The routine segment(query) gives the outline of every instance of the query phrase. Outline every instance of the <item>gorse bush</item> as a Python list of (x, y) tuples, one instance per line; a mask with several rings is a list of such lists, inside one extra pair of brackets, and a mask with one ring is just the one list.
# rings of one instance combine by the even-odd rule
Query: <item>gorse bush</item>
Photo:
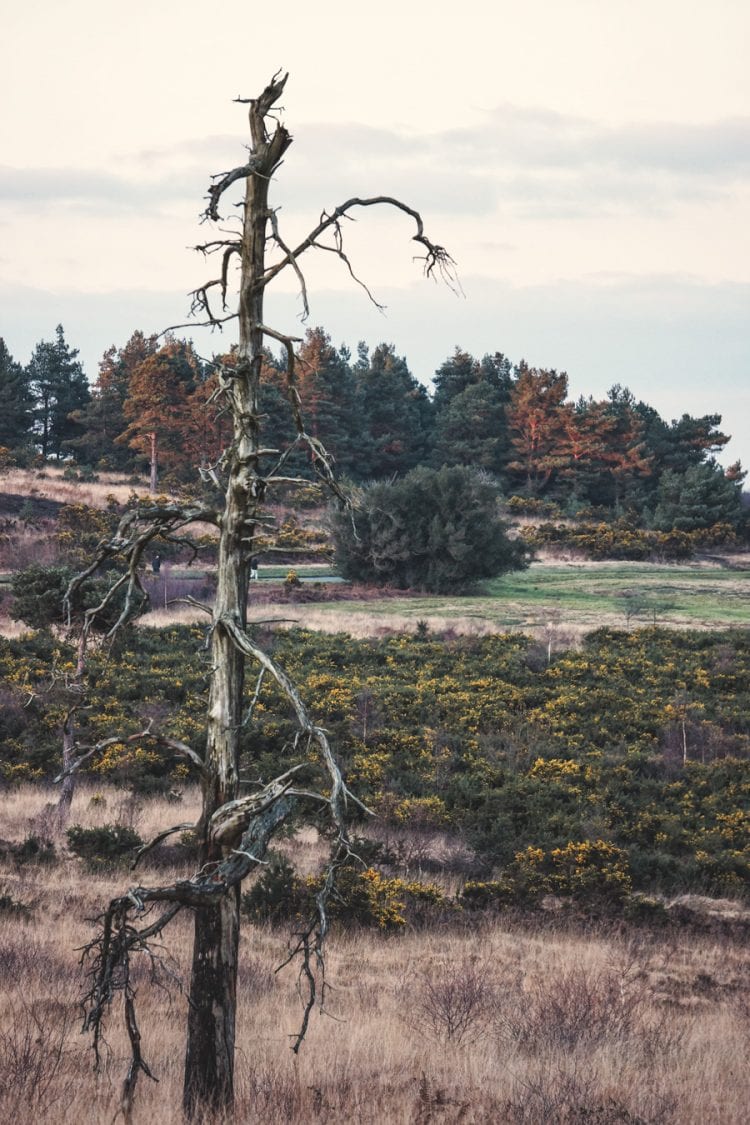
[(560, 525), (549, 522), (521, 529), (521, 537), (530, 548), (551, 547), (563, 548), (594, 560), (666, 560), (677, 561), (691, 558), (698, 549), (720, 545), (726, 547), (738, 546), (741, 540), (735, 525), (725, 521), (707, 526), (685, 530), (679, 527), (662, 530), (650, 530), (634, 526), (627, 521), (616, 521), (610, 522), (566, 524)]
[[(366, 868), (346, 866), (337, 872), (334, 896), (330, 900), (327, 912), (330, 920), (344, 926), (360, 926), (386, 932), (401, 929), (408, 920), (420, 920), (427, 908), (444, 903), (444, 895), (435, 885), (387, 877), (373, 867)], [(274, 854), (268, 866), (242, 898), (242, 908), (252, 919), (274, 923), (305, 920), (312, 917), (316, 909), (315, 897), (322, 887), (322, 876), (300, 877), (286, 857)]]
[[(397, 835), (411, 830), (417, 844), (436, 833), (452, 833), (471, 859), (474, 882), (514, 882), (494, 895), (512, 901), (525, 894), (516, 856), (540, 848), (545, 861), (524, 871), (530, 895), (535, 881), (557, 879), (556, 893), (584, 894), (589, 880), (617, 898), (601, 842), (623, 852), (634, 891), (675, 893), (688, 889), (725, 895), (742, 893), (750, 881), (750, 640), (746, 632), (681, 632), (650, 628), (626, 632), (607, 629), (591, 634), (580, 648), (537, 661), (532, 640), (519, 635), (443, 640), (438, 636), (395, 636), (363, 641), (301, 632), (279, 633), (274, 637), (275, 655), (299, 684), (304, 700), (335, 742), (351, 786)], [(141, 631), (139, 658), (128, 640), (113, 652), (91, 652), (88, 675), (88, 705), (76, 716), (81, 745), (142, 730), (150, 717), (166, 735), (199, 747), (204, 734), (205, 667), (200, 654), (200, 627)], [(0, 701), (3, 744), (0, 768), (7, 783), (53, 776), (59, 770), (60, 728), (70, 701), (49, 694), (49, 665), (63, 675), (75, 669), (75, 652), (46, 633), (0, 642), (0, 676), (7, 685)], [(139, 790), (174, 788), (190, 777), (186, 767), (156, 742), (145, 738), (111, 746), (87, 776), (124, 783), (137, 776)], [(294, 738), (293, 720), (273, 683), (264, 680), (250, 723), (243, 729), (242, 766), (248, 776), (267, 776)], [(368, 867), (389, 869), (385, 857), (362, 853)], [(568, 848), (588, 848), (581, 871)], [(419, 860), (399, 868), (398, 875), (419, 871)], [(297, 755), (285, 751), (290, 765), (303, 760), (302, 747)], [(561, 879), (578, 887), (563, 892)]]

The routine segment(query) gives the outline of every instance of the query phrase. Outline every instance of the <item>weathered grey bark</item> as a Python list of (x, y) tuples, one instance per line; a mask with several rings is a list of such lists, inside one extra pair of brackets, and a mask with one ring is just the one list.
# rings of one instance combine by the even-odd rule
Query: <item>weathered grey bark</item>
[[(255, 520), (265, 490), (259, 466), (260, 432), (258, 404), (263, 347), (265, 254), (268, 218), (268, 193), (271, 176), (292, 139), (280, 123), (269, 137), (264, 118), (283, 90), (284, 78), (249, 103), (253, 172), (246, 180), (241, 256), (238, 354), (232, 385), (233, 434), (220, 536), (211, 648), (212, 676), (209, 695), (202, 822), (206, 832), (201, 859), (205, 863), (220, 858), (221, 848), (206, 836), (212, 815), (223, 805), (237, 797), (245, 658), (222, 623), (227, 617), (244, 631)], [(199, 1104), (208, 1100), (213, 1106), (230, 1105), (232, 1100), (239, 914), (239, 887), (233, 888), (216, 907), (196, 912), (184, 1094), (184, 1110), (192, 1115)]]
[[(59, 777), (63, 780), (109, 744), (147, 736), (192, 763), (201, 779), (203, 801), (198, 830), (201, 841), (200, 868), (193, 877), (167, 886), (134, 888), (111, 902), (88, 949), (92, 985), (85, 1000), (86, 1026), (92, 1029), (97, 1060), (106, 1016), (116, 992), (123, 992), (132, 1057), (123, 1088), (122, 1108), (128, 1120), (139, 1073), (151, 1074), (143, 1058), (128, 967), (131, 953), (143, 951), (183, 907), (194, 910), (195, 922), (183, 1103), (188, 1118), (200, 1117), (204, 1110), (230, 1111), (233, 1099), (240, 883), (262, 861), (269, 841), (294, 807), (326, 807), (335, 831), (331, 862), (316, 901), (317, 915), (296, 944), (309, 990), (301, 1028), (292, 1049), (299, 1049), (318, 990), (315, 978), (327, 929), (326, 907), (337, 867), (351, 854), (345, 827), (346, 799), (356, 801), (346, 786), (323, 729), (311, 720), (293, 682), (245, 631), (250, 563), (262, 525), (262, 507), (266, 489), (283, 480), (287, 454), (261, 447), (259, 395), (265, 338), (282, 342), (287, 353), (287, 389), (298, 441), (308, 447), (315, 474), (336, 492), (330, 459), (318, 438), (306, 432), (295, 382), (294, 339), (264, 324), (265, 287), (288, 265), (296, 274), (307, 312), (306, 286), (297, 259), (311, 247), (332, 250), (354, 275), (343, 248), (341, 220), (354, 208), (384, 204), (402, 210), (417, 226), (413, 238), (423, 248), (425, 273), (451, 277), (451, 258), (425, 236), (420, 214), (392, 197), (353, 198), (323, 216), (311, 234), (292, 251), (283, 241), (267, 196), (271, 179), (292, 139), (272, 114), (287, 78), (275, 76), (259, 98), (248, 101), (251, 147), (247, 163), (213, 180), (204, 218), (216, 221), (223, 193), (236, 182), (245, 180), (244, 214), (241, 233), (200, 246), (204, 253), (222, 252), (221, 275), (194, 293), (194, 306), (213, 327), (237, 318), (240, 344), (231, 366), (220, 369), (217, 399), (232, 421), (232, 441), (218, 465), (202, 472), (217, 485), (224, 478), (224, 503), (220, 511), (166, 504), (135, 509), (124, 516), (113, 539), (101, 545), (96, 561), (71, 583), (66, 599), (105, 561), (120, 556), (127, 560), (127, 572), (114, 582), (101, 604), (86, 613), (82, 645), (95, 617), (123, 590), (126, 604), (112, 633), (131, 615), (143, 593), (140, 576), (146, 552), (159, 535), (172, 539), (192, 522), (208, 521), (219, 529), (217, 589), (210, 627), (211, 668), (205, 754), (151, 730), (104, 740), (80, 753)], [(244, 665), (249, 658), (274, 679), (291, 708), (308, 751), (306, 769), (315, 761), (322, 778), (319, 789), (293, 789), (297, 766), (247, 796), (238, 797), (240, 735), (243, 723)], [(237, 256), (240, 261), (239, 312), (216, 316), (210, 307), (209, 290), (218, 289), (226, 310), (229, 263)], [(159, 902), (170, 904), (156, 919), (140, 924)], [(275, 261), (266, 266), (266, 247), (274, 247)], [(158, 835), (152, 845), (180, 826)], [(319, 241), (326, 232), (334, 244)]]

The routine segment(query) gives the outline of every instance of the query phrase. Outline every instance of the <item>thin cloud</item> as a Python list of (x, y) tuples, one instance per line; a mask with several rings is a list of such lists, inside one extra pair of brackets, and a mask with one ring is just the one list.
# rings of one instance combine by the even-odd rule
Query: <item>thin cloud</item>
[[(303, 125), (290, 160), (275, 184), (276, 202), (296, 213), (334, 205), (357, 194), (388, 194), (419, 202), (420, 209), (432, 213), (483, 216), (500, 206), (514, 208), (520, 215), (552, 220), (591, 216), (612, 211), (667, 211), (681, 201), (714, 199), (750, 187), (750, 117), (728, 118), (707, 124), (633, 123), (612, 127), (546, 110), (505, 105), (497, 108), (479, 125), (437, 133), (415, 135), (356, 123)], [(0, 168), (0, 199), (25, 208), (65, 204), (87, 211), (153, 210), (176, 200), (191, 200), (199, 211), (210, 177), (242, 162), (245, 148), (235, 135), (219, 134), (160, 148), (144, 149), (121, 157), (118, 173), (86, 168)]]

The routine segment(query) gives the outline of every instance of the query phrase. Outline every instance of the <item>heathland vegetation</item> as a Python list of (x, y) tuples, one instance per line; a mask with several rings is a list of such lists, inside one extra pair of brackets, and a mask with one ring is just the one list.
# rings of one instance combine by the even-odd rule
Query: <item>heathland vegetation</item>
[[(292, 137), (275, 111), (287, 79), (278, 73), (248, 109), (252, 145), (238, 168), (211, 178), (203, 219), (220, 225), (202, 251), (222, 255), (221, 275), (194, 292), (194, 309), (213, 327), (238, 319), (238, 346), (204, 361), (186, 339), (132, 337), (106, 353), (91, 388), (61, 326), (21, 367), (0, 340), (0, 458), (4, 472), (35, 471), (47, 491), (51, 464), (90, 499), (6, 490), (0, 546), (15, 633), (0, 641), (0, 771), (4, 812), (0, 842), (0, 1117), (20, 1122), (187, 1119), (224, 1125), (230, 1120), (581, 1123), (741, 1122), (747, 1113), (741, 1053), (748, 1031), (746, 888), (750, 871), (750, 645), (746, 628), (671, 630), (679, 601), (633, 585), (620, 591), (621, 621), (571, 636), (562, 603), (541, 606), (532, 570), (520, 574), (534, 551), (629, 564), (714, 558), (741, 587), (747, 530), (740, 464), (723, 469), (714, 458), (728, 440), (716, 415), (667, 421), (619, 385), (603, 400), (568, 401), (567, 375), (494, 354), (478, 360), (459, 349), (438, 369), (430, 396), (390, 345), (359, 347), (356, 361), (317, 327), (301, 341), (266, 325), (263, 293), (284, 268), (295, 273), (308, 312), (300, 255), (327, 248), (348, 266), (341, 220), (363, 207), (395, 207), (412, 221), (425, 272), (453, 280), (450, 254), (427, 238), (420, 214), (394, 197), (353, 198), (326, 213), (295, 251), (285, 245), (267, 194)], [(541, 619), (535, 630), (463, 636), (421, 616), (411, 630), (363, 637), (273, 626), (266, 605), (304, 619), (311, 602), (421, 594), (495, 598), (525, 579)], [(329, 564), (332, 525), (336, 566), (365, 587), (303, 583), (294, 563)], [(78, 988), (100, 1080), (82, 1085), (83, 1045), (70, 1034)], [(203, 622), (159, 624), (144, 611), (177, 598)], [(279, 584), (256, 583), (259, 560), (293, 564)], [(246, 188), (239, 225), (218, 213), (238, 181)], [(348, 519), (327, 518), (308, 476), (337, 499)], [(117, 469), (147, 496), (99, 487)], [(233, 261), (240, 263), (238, 311), (225, 313)], [(335, 959), (324, 974), (323, 941), (330, 928), (340, 936)], [(297, 965), (297, 993), (271, 969)], [(162, 1082), (135, 1102), (138, 1075)], [(184, 1061), (182, 1108), (174, 1090)], [(73, 964), (82, 945), (83, 985)]]
[[(360, 925), (337, 929), (329, 948), (326, 1012), (312, 1019), (307, 1046), (296, 1056), (288, 1048), (301, 1018), (293, 968), (273, 972), (287, 958), (288, 923), (257, 922), (244, 930), (240, 950), (236, 1120), (248, 1123), (452, 1122), (518, 1125), (596, 1122), (600, 1125), (683, 1125), (689, 1121), (739, 1125), (747, 1119), (746, 1045), (750, 1024), (746, 915), (732, 902), (681, 898), (682, 921), (657, 927), (574, 920), (550, 910), (530, 918), (517, 910), (461, 913), (427, 927), (415, 922), (389, 933)], [(32, 830), (53, 835), (56, 853), (6, 859), (0, 908), (0, 1115), (18, 1125), (101, 1124), (117, 1114), (122, 1067), (130, 1051), (124, 1028), (112, 1026), (98, 1081), (93, 1079), (90, 1043), (81, 1033), (77, 997), (82, 989), (79, 949), (90, 939), (92, 918), (117, 885), (136, 878), (120, 865), (70, 857), (35, 787), (20, 785), (4, 792), (3, 831), (19, 840)], [(158, 1080), (142, 1084), (135, 1121), (182, 1122), (180, 1099), (186, 996), (173, 982), (170, 995), (149, 983), (150, 965), (134, 964), (144, 1050)], [(198, 811), (197, 794), (187, 787), (179, 804), (171, 797), (135, 798), (99, 781), (79, 789), (72, 807), (72, 821), (98, 828), (116, 821), (149, 838), (170, 820), (191, 820)], [(305, 875), (324, 859), (324, 847), (293, 836), (279, 845), (288, 861)], [(187, 919), (176, 919), (170, 944), (172, 981), (185, 977), (189, 969), (191, 934)], [(175, 880), (192, 870), (174, 847), (152, 857), (143, 879)], [(389, 845), (412, 853), (410, 881), (424, 861), (424, 839), (404, 825), (390, 832)]]
[[(240, 1019), (241, 1041), (255, 1043), (253, 1071), (239, 1067), (236, 1104), (244, 1120), (394, 1120), (677, 1122), (694, 1118), (741, 1122), (745, 1104), (739, 1059), (748, 1024), (746, 893), (750, 871), (750, 645), (747, 632), (748, 575), (740, 519), (730, 532), (644, 528), (634, 514), (574, 517), (557, 502), (528, 495), (499, 501), (487, 477), (471, 479), (497, 516), (501, 545), (520, 561), (532, 549), (545, 560), (489, 580), (472, 573), (448, 597), (323, 580), (336, 576), (325, 514), (307, 489), (297, 489), (276, 506), (248, 607), (252, 635), (294, 678), (303, 699), (330, 736), (348, 783), (377, 815), (354, 817), (358, 861), (341, 870), (329, 916), (338, 936), (329, 971), (329, 1014), (312, 1028), (316, 1061), (305, 1055), (292, 1066), (265, 1027), (293, 1036), (298, 1012), (291, 983), (271, 970), (285, 958), (285, 941), (309, 916), (321, 877), (327, 828), (296, 835), (294, 822), (242, 899), (254, 940), (241, 945), (239, 988), (256, 999)], [(9, 969), (2, 1008), (0, 1110), (49, 1122), (71, 1114), (91, 1123), (114, 1113), (124, 1043), (117, 1028), (95, 1095), (81, 1099), (81, 1078), (90, 1061), (72, 1023), (82, 986), (74, 951), (91, 936), (81, 918), (98, 913), (112, 883), (135, 879), (122, 867), (165, 822), (184, 822), (182, 834), (143, 857), (145, 882), (172, 880), (195, 870), (194, 789), (186, 764), (164, 751), (171, 744), (201, 745), (207, 689), (204, 612), (194, 604), (214, 596), (216, 543), (211, 527), (199, 526), (197, 562), (185, 547), (161, 540), (158, 573), (148, 557), (141, 578), (152, 605), (139, 626), (89, 650), (85, 678), (77, 674), (78, 651), (62, 632), (61, 598), (67, 583), (129, 510), (166, 500), (144, 497), (142, 478), (49, 465), (7, 471), (0, 567), (5, 573), (7, 637), (0, 642), (0, 764), (4, 785), (0, 917)], [(285, 698), (267, 677), (254, 697), (241, 734), (241, 776), (253, 785), (285, 768), (308, 769)], [(164, 1086), (176, 1105), (180, 1047), (165, 1031), (163, 1010), (149, 999), (141, 1007), (141, 1026), (160, 1089), (144, 1091), (140, 1112), (164, 1117)], [(78, 789), (66, 819), (49, 782), (60, 771), (64, 728), (74, 712), (76, 752), (103, 746), (78, 772)], [(176, 978), (188, 973), (188, 931), (178, 924), (172, 948)], [(94, 583), (72, 607), (74, 620), (104, 589)], [(384, 1043), (387, 1060), (373, 1073), (368, 1042)], [(455, 521), (433, 559), (445, 571)], [(141, 993), (148, 974), (134, 965)]]

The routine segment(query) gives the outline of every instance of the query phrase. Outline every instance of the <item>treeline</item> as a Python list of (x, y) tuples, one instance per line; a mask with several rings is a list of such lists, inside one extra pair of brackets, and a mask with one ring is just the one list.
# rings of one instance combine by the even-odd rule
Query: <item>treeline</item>
[[(713, 456), (729, 442), (717, 414), (666, 421), (654, 409), (617, 384), (604, 399), (570, 399), (566, 373), (512, 362), (500, 352), (478, 359), (458, 348), (436, 371), (431, 396), (390, 344), (358, 345), (356, 358), (345, 348), (335, 348), (322, 328), (309, 329), (300, 348), (297, 385), (308, 432), (322, 440), (335, 459), (339, 475), (356, 483), (400, 477), (416, 467), (468, 466), (485, 471), (505, 493), (555, 505), (555, 513), (574, 517), (585, 511), (635, 514), (641, 524), (659, 530), (690, 530), (724, 524), (736, 530), (742, 523), (741, 486), (745, 475), (739, 462), (724, 471)], [(167, 337), (165, 341), (136, 332), (122, 348), (111, 347), (102, 359), (96, 381), (90, 388), (76, 355), (58, 325), (55, 341), (38, 343), (26, 368), (15, 362), (0, 339), (0, 444), (7, 459), (23, 465), (35, 457), (73, 460), (82, 468), (142, 473), (157, 462), (161, 487), (194, 482), (197, 468), (214, 465), (230, 437), (217, 392), (220, 369), (231, 378), (232, 352), (203, 362), (188, 341)], [(266, 353), (261, 406), (265, 442), (269, 449), (285, 450), (295, 442), (284, 359)], [(290, 468), (304, 469), (304, 453), (294, 450), (286, 462)]]

